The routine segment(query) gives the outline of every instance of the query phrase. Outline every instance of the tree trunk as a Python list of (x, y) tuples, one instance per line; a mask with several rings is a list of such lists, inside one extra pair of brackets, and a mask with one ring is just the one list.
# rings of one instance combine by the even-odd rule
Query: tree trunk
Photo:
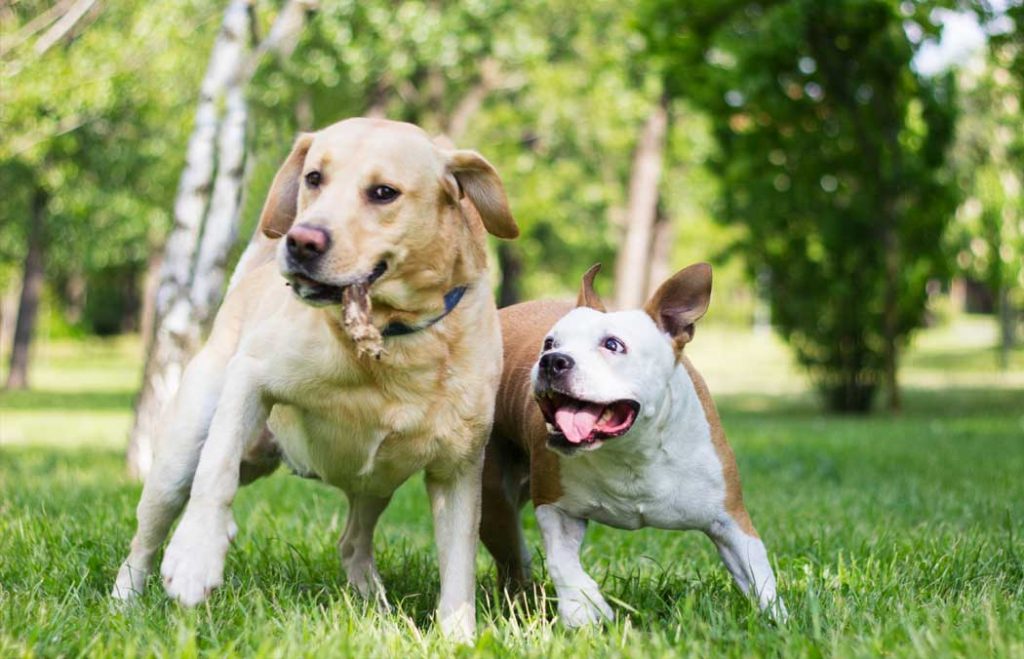
[(668, 107), (667, 97), (663, 96), (652, 110), (643, 127), (634, 156), (629, 187), (628, 216), (625, 237), (616, 262), (616, 275), (615, 296), (617, 308), (623, 309), (640, 307), (644, 300), (645, 282), (658, 201), (658, 189), (661, 176), (668, 121)]
[(143, 345), (143, 354), (148, 354), (153, 340), (156, 307), (155, 303), (160, 273), (162, 269), (162, 255), (159, 250), (153, 249), (148, 257), (145, 275), (143, 281), (143, 297), (139, 320), (140, 334)]
[(222, 297), (229, 252), (237, 237), (246, 151), (246, 131), (248, 112), (242, 84), (235, 84), (227, 90), (225, 101), (226, 111), (221, 125), (218, 146), (218, 169), (192, 282), (191, 301), (196, 322), (206, 330)]
[(48, 196), (41, 188), (37, 188), (33, 200), (33, 210), (28, 235), (28, 243), (14, 337), (6, 386), (8, 390), (28, 389), (28, 370), (31, 344), (35, 328), (44, 279), (45, 238), (45, 225)]
[(1000, 339), (998, 364), (1001, 370), (1005, 371), (1009, 369), (1009, 362), (1010, 354), (1015, 344), (1016, 322), (1016, 313), (1011, 301), (1010, 286), (1004, 285), (998, 289), (997, 306)]
[(898, 380), (898, 350), (899, 330), (898, 326), (899, 266), (900, 261), (899, 240), (894, 226), (890, 225), (885, 228), (884, 237), (884, 253), (886, 276), (883, 317), (884, 359), (884, 373), (887, 405), (888, 411), (899, 412), (902, 406)]
[(136, 402), (135, 419), (126, 456), (130, 473), (136, 477), (144, 479), (150, 467), (164, 407), (176, 392), (185, 364), (195, 351), (199, 342), (200, 324), (194, 313), (190, 291), (193, 280), (193, 267), (216, 170), (216, 143), (219, 124), (219, 105), (232, 83), (238, 80), (245, 64), (253, 18), (251, 2), (247, 0), (232, 0), (225, 11), (222, 26), (213, 48), (201, 87), (193, 131), (189, 141), (185, 168), (182, 174), (174, 210), (175, 224), (166, 243), (156, 299), (155, 328), (144, 371), (142, 387)]
[(280, 11), (265, 40), (254, 49), (249, 48), (254, 25), (252, 0), (232, 0), (227, 9), (204, 76), (192, 135), (175, 205), (175, 224), (165, 247), (156, 295), (153, 329), (140, 393), (136, 403), (135, 421), (126, 455), (130, 474), (144, 479), (151, 464), (163, 409), (176, 393), (185, 365), (199, 347), (202, 332), (212, 319), (222, 297), (228, 256), (237, 234), (244, 175), (248, 113), (244, 90), (263, 56), (270, 51), (284, 57), (293, 51), (309, 12), (316, 8), (313, 0), (290, 0)]
[(506, 242), (499, 242), (497, 248), (497, 256), (499, 265), (501, 281), (499, 291), (498, 308), (503, 308), (518, 303), (521, 299), (521, 290), (522, 258), (517, 249), (513, 244)]
[(81, 271), (75, 270), (69, 274), (64, 289), (65, 318), (70, 324), (75, 325), (79, 323), (84, 316), (87, 298), (87, 279)]
[(674, 245), (675, 229), (672, 219), (664, 210), (663, 206), (658, 202), (650, 249), (650, 258), (645, 280), (643, 299), (645, 302), (652, 295), (659, 285), (670, 277), (672, 273), (672, 253)]

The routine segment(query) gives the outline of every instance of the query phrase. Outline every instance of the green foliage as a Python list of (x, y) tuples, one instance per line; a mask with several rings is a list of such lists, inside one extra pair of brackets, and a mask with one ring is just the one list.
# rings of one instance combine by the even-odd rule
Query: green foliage
[[(1009, 290), (1009, 303), (1015, 308), (1024, 307), (1024, 150), (1024, 115), (1021, 105), (1024, 100), (1024, 69), (1020, 68), (1022, 43), (1015, 43), (1006, 38), (994, 38), (987, 57), (975, 59), (960, 71), (962, 118), (959, 123), (955, 156), (958, 177), (966, 197), (949, 232), (958, 265), (966, 274), (987, 284), (994, 293)], [(1018, 19), (1024, 20), (1023, 7), (1017, 7)]]
[[(63, 281), (70, 273), (88, 277), (113, 270), (135, 278), (168, 228), (203, 65), (221, 11), (215, 6), (192, 0), (176, 0), (157, 3), (103, 3), (96, 6), (65, 37), (40, 55), (30, 40), (6, 54), (2, 85), (3, 129), (0, 133), (0, 168), (4, 190), (14, 192), (0, 196), (0, 268), (9, 274), (23, 256), (25, 225), (32, 218), (27, 205), (35, 189), (46, 194), (47, 273), (51, 282)], [(4, 34), (15, 34), (53, 3), (17, 2), (2, 11)], [(102, 309), (103, 299), (90, 300), (91, 308)]]
[(665, 72), (668, 88), (707, 111), (719, 150), (712, 165), (720, 180), (720, 219), (743, 229), (735, 245), (745, 258), (750, 276), (768, 272), (773, 321), (818, 383), (830, 408), (865, 409), (884, 371), (887, 280), (896, 279), (894, 335), (901, 341), (923, 321), (926, 280), (946, 273), (940, 238), (957, 200), (944, 161), (955, 123), (951, 79), (922, 79), (909, 68), (913, 50), (902, 24), (915, 18), (900, 11), (924, 12), (927, 3), (897, 3), (886, 0), (678, 3), (655, 1), (646, 3), (642, 18), (652, 56)]
[(525, 292), (529, 297), (574, 292), (581, 272), (598, 259), (611, 266), (622, 227), (610, 220), (623, 205), (633, 146), (644, 116), (659, 92), (654, 80), (644, 76), (637, 62), (641, 44), (622, 3), (605, 1), (589, 3), (527, 1), (488, 3), (403, 3), (399, 8), (363, 3), (327, 3), (312, 20), (296, 52), (287, 62), (268, 61), (254, 83), (252, 96), (257, 109), (255, 176), (246, 203), (246, 220), (255, 216), (273, 172), (301, 124), (293, 109), (303, 107), (305, 126), (321, 126), (351, 115), (375, 111), (391, 118), (412, 121), (437, 134), (448, 131), (452, 117), (482, 84), (489, 89), (462, 135), (455, 136), (459, 145), (481, 150), (502, 174), (522, 235), (512, 246), (524, 260)]

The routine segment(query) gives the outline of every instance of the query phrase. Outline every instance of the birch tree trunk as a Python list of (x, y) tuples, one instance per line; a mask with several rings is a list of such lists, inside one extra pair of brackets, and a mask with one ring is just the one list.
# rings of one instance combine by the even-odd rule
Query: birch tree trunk
[(252, 0), (232, 0), (226, 9), (202, 85), (193, 131), (175, 205), (175, 225), (166, 243), (156, 297), (154, 326), (139, 396), (136, 402), (135, 420), (126, 455), (130, 474), (144, 480), (151, 465), (164, 406), (175, 396), (186, 363), (198, 349), (203, 331), (210, 324), (223, 295), (228, 256), (237, 236), (245, 169), (248, 110), (244, 91), (264, 53), (291, 54), (299, 37), (308, 14), (314, 7), (313, 0), (290, 0), (278, 15), (265, 40), (254, 49), (250, 43), (254, 25)]
[(228, 88), (225, 97), (225, 115), (221, 125), (218, 146), (218, 168), (205, 227), (196, 263), (190, 297), (195, 321), (205, 329), (221, 300), (229, 252), (237, 237), (239, 214), (243, 184), (246, 149), (246, 132), (248, 113), (244, 89), (239, 83)]
[(616, 307), (620, 309), (637, 308), (643, 304), (652, 238), (657, 211), (658, 191), (662, 170), (668, 120), (667, 98), (663, 96), (652, 110), (643, 127), (634, 156), (629, 187), (628, 213), (624, 240), (616, 262), (615, 293)]
[(18, 308), (8, 374), (5, 387), (9, 390), (28, 389), (28, 369), (30, 352), (44, 280), (45, 225), (48, 197), (44, 190), (37, 188), (33, 200), (33, 214), (29, 228), (27, 251), (24, 263), (22, 285)]

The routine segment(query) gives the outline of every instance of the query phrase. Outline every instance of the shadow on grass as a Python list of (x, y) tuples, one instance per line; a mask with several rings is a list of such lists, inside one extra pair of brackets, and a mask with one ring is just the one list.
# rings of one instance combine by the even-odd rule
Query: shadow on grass
[(0, 394), (0, 410), (19, 411), (37, 411), (41, 410), (66, 411), (122, 411), (131, 408), (135, 394), (133, 390), (116, 390), (72, 392), (43, 390), (28, 390), (26, 391), (5, 391)]
[(1024, 391), (1011, 388), (967, 387), (936, 389), (903, 388), (903, 409), (895, 414), (883, 409), (881, 398), (876, 399), (873, 413), (864, 416), (832, 414), (825, 411), (820, 400), (813, 392), (799, 395), (785, 394), (780, 395), (762, 394), (727, 394), (716, 396), (716, 402), (724, 417), (823, 418), (847, 419), (896, 418), (917, 418), (928, 419), (986, 415), (1015, 416), (1024, 414)]
[[(911, 368), (938, 371), (967, 372), (979, 370), (986, 371), (997, 369), (999, 362), (999, 352), (997, 346), (980, 348), (939, 350), (933, 348), (926, 351), (917, 351), (909, 354), (904, 366)], [(1016, 349), (1010, 352), (1010, 360), (1011, 368), (1024, 361), (1024, 350)]]

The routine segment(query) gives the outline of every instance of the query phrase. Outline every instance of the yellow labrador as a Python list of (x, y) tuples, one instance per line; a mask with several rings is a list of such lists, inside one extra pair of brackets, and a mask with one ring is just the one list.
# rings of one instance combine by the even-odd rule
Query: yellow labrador
[[(230, 508), (239, 484), (275, 467), (279, 455), (298, 473), (317, 477), (344, 490), (351, 509), (338, 549), (349, 581), (362, 595), (384, 596), (371, 549), (374, 527), (394, 491), (415, 472), (425, 469), (442, 575), (438, 617), (443, 631), (463, 639), (475, 632), (474, 559), (478, 531), (483, 450), (490, 430), (502, 361), (500, 327), (488, 280), (485, 231), (506, 239), (518, 235), (500, 179), (491, 165), (475, 151), (441, 149), (417, 126), (381, 120), (349, 119), (312, 134), (302, 134), (275, 178), (253, 240), (239, 264), (208, 341), (186, 369), (180, 390), (167, 413), (165, 429), (137, 510), (138, 528), (112, 593), (125, 600), (142, 591), (154, 555), (187, 500), (188, 505), (164, 555), (161, 571), (167, 593), (187, 606), (202, 602), (223, 580), (225, 554), (236, 530)], [(384, 346), (380, 355), (360, 350), (347, 328), (340, 303), (348, 287), (369, 291), (371, 324)]]

